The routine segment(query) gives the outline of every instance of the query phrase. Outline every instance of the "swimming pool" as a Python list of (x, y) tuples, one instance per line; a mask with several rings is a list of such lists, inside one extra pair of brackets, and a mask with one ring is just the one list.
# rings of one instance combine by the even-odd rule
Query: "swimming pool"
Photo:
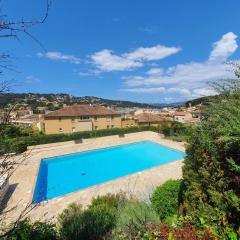
[(101, 149), (100, 149), (77, 153), (50, 158), (42, 159), (40, 165), (38, 175), (32, 200), (34, 203), (60, 196), (101, 183), (154, 167), (173, 161), (179, 160), (185, 157), (185, 153), (172, 149), (150, 141), (145, 141), (134, 143)]

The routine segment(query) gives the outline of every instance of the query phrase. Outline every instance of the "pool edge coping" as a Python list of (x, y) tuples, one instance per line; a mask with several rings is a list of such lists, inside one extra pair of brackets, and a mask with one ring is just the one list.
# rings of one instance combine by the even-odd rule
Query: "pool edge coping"
[[(77, 190), (69, 193), (67, 193), (63, 195), (52, 198), (48, 200), (45, 200), (35, 204), (40, 204), (38, 205), (45, 204), (49, 204), (47, 203), (52, 202), (60, 200), (62, 198), (70, 196), (72, 194), (80, 193), (81, 191), (89, 189), (92, 189), (96, 187), (99, 187), (106, 183), (110, 183), (115, 181), (117, 180), (121, 180), (129, 178), (127, 177), (132, 177), (140, 173), (144, 173), (148, 171), (150, 171), (154, 169), (159, 168), (163, 166), (170, 165), (172, 163), (180, 162), (181, 161), (183, 162), (185, 158), (180, 158), (180, 159), (173, 161), (169, 162), (156, 166), (140, 171), (136, 172), (120, 177), (114, 178), (114, 179), (103, 182), (102, 182), (98, 184), (93, 185), (86, 188), (80, 189)], [(33, 204), (35, 203), (31, 203)]]
[(88, 150), (79, 151), (71, 153), (44, 158), (40, 158), (35, 176), (34, 183), (32, 187), (31, 196), (30, 201), (32, 205), (37, 204), (37, 205), (46, 204), (50, 201), (56, 201), (60, 199), (61, 198), (69, 196), (71, 194), (79, 192), (83, 190), (90, 189), (103, 185), (104, 183), (108, 183), (116, 180), (120, 180), (129, 176), (140, 173), (148, 171), (152, 169), (156, 168), (172, 163), (180, 161), (182, 161), (186, 158), (181, 158), (177, 160), (169, 162), (140, 171), (132, 173), (119, 177), (103, 182), (84, 188), (73, 191), (60, 196), (55, 197), (50, 199), (35, 203), (32, 201), (34, 196), (36, 183), (37, 183), (40, 166), (43, 159), (56, 158), (54, 157), (66, 156), (74, 154), (83, 153), (89, 152), (97, 150), (101, 150), (113, 148), (120, 146), (138, 143), (143, 142), (152, 142), (156, 144), (161, 145), (170, 149), (186, 154), (185, 152), (175, 148), (167, 146), (167, 145), (160, 143), (157, 142), (152, 139), (141, 139), (141, 140), (128, 143), (122, 143), (107, 147), (101, 147)]

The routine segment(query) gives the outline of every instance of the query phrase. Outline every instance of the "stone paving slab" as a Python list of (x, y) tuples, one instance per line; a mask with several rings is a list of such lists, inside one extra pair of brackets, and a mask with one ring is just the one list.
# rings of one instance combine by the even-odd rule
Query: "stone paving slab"
[[(140, 141), (149, 140), (184, 152), (185, 148), (184, 143), (171, 141), (163, 138), (162, 136), (153, 132), (148, 131), (136, 133), (127, 134), (122, 139), (117, 136), (112, 136), (89, 139), (84, 139), (83, 143), (76, 144), (72, 141), (57, 143), (40, 145), (30, 148), (27, 153), (28, 157), (24, 164), (19, 166), (19, 167), (10, 178), (10, 184), (16, 187), (7, 204), (6, 211), (17, 205), (17, 207), (7, 215), (7, 221), (10, 222), (17, 218), (27, 204), (31, 203), (40, 163), (41, 159), (51, 157), (72, 153), (108, 147), (136, 142)], [(90, 203), (92, 198), (101, 195), (109, 193), (117, 193), (121, 191), (140, 199), (147, 199), (155, 187), (170, 179), (180, 179), (182, 176), (182, 164), (183, 160), (177, 160), (179, 161), (172, 162), (156, 167), (103, 183), (43, 202), (29, 213), (29, 217), (34, 220), (49, 220), (54, 218), (66, 208), (71, 202), (79, 202), (85, 207)]]

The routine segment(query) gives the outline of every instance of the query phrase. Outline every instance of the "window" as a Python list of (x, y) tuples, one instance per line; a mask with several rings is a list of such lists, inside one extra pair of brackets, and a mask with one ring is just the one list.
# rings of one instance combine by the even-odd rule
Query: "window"
[(95, 130), (99, 129), (98, 128), (98, 126), (95, 126)]
[(63, 120), (61, 119), (63, 118), (59, 117), (59, 121)]
[(59, 132), (63, 132), (63, 129), (61, 128), (59, 128)]
[(72, 132), (75, 132), (76, 131), (75, 127), (72, 127)]
[(107, 130), (109, 127), (109, 125), (107, 125)]
[(111, 128), (114, 128), (114, 125), (111, 125)]
[(82, 116), (81, 115), (80, 120), (84, 120), (89, 119), (89, 116)]
[(75, 118), (72, 118), (71, 121), (72, 123), (75, 122)]

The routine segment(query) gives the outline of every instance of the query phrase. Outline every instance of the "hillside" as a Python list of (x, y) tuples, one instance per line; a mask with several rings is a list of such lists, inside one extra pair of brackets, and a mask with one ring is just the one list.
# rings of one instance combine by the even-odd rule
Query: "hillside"
[(205, 105), (206, 105), (211, 101), (218, 99), (218, 95), (214, 95), (216, 96), (208, 96), (195, 99), (187, 101), (185, 104), (186, 106), (190, 106), (188, 105), (191, 104), (191, 106), (195, 106), (200, 104)]
[(65, 104), (69, 105), (78, 103), (79, 104), (83, 103), (88, 104), (98, 104), (103, 106), (120, 107), (143, 107), (160, 108), (160, 106), (154, 106), (156, 105), (134, 102), (129, 101), (113, 100), (105, 99), (97, 97), (91, 96), (78, 97), (67, 94), (60, 93), (58, 94), (47, 94), (27, 93), (5, 93), (0, 95), (0, 108), (5, 108), (17, 103), (23, 106), (30, 106), (34, 111), (38, 107), (43, 107), (47, 106), (53, 110), (61, 107)]

